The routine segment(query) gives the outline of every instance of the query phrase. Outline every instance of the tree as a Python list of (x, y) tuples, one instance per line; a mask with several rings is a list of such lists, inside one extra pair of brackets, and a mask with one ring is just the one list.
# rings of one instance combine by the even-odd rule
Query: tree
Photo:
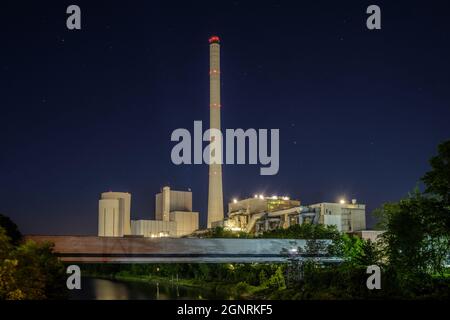
[(8, 236), (5, 230), (5, 229), (0, 226), (0, 260), (4, 260), (10, 258), (12, 253), (13, 247), (11, 243), (11, 239)]
[(36, 253), (36, 248), (33, 242), (28, 242), (23, 244), (16, 249), (14, 253), (14, 257), (18, 262), (18, 267), (14, 276), (16, 282), (24, 294), (25, 299), (29, 300), (46, 299), (45, 290), (45, 276), (40, 267), (39, 257)]
[(0, 227), (4, 228), (6, 232), (6, 234), (10, 239), (13, 245), (18, 245), (19, 243), (22, 239), (22, 235), (19, 230), (16, 224), (8, 217), (1, 214), (0, 215)]
[(426, 186), (426, 192), (431, 194), (436, 195), (441, 198), (445, 206), (450, 206), (450, 140), (441, 143), (438, 147), (438, 155), (433, 157), (430, 159), (431, 171), (427, 172), (422, 179)]
[(216, 227), (210, 230), (200, 236), (202, 238), (251, 238), (254, 237), (250, 234), (244, 231), (240, 231), (238, 232), (229, 230), (225, 228), (221, 227)]
[(377, 264), (379, 263), (382, 257), (382, 251), (378, 243), (374, 243), (369, 240), (365, 240), (357, 236), (347, 234), (343, 234), (340, 240), (336, 242), (333, 248), (335, 255), (342, 257), (347, 264), (359, 267), (366, 267), (370, 265)]
[(24, 298), (24, 294), (19, 288), (17, 283), (15, 277), (17, 270), (18, 261), (12, 257), (12, 251), (13, 247), (11, 244), (11, 240), (7, 235), (5, 230), (0, 226), (0, 300), (16, 300)]
[(267, 284), (269, 288), (277, 289), (278, 290), (283, 289), (286, 287), (285, 280), (283, 273), (282, 267), (280, 265), (276, 270), (274, 274), (268, 279)]
[(25, 298), (25, 295), (19, 287), (15, 279), (15, 275), (17, 271), (17, 267), (18, 263), (17, 260), (6, 259), (0, 262), (0, 300), (21, 300)]
[(362, 243), (361, 250), (358, 255), (355, 256), (354, 260), (357, 265), (366, 267), (372, 265), (379, 264), (381, 259), (382, 259), (382, 252), (378, 244), (373, 242), (370, 240), (363, 240)]
[(447, 228), (447, 223), (445, 217), (450, 214), (438, 199), (427, 197), (421, 194), (416, 190), (413, 194), (397, 203), (387, 203), (383, 205), (381, 209), (376, 210), (375, 214), (380, 217), (382, 226), (386, 231), (382, 236), (382, 240), (390, 266), (404, 273), (416, 273), (439, 272), (443, 270), (443, 262), (449, 249), (449, 234)]
[(64, 266), (53, 253), (53, 246), (49, 243), (37, 244), (31, 241), (18, 245), (14, 245), (4, 228), (0, 226), (0, 300), (9, 299), (55, 299), (65, 297), (66, 289), (65, 284), (66, 276)]
[(386, 231), (382, 236), (382, 249), (385, 255), (385, 274), (389, 281), (384, 282), (392, 289), (391, 294), (404, 297), (422, 295), (428, 290), (433, 293), (434, 275), (444, 273), (444, 263), (450, 249), (450, 141), (447, 141), (438, 146), (438, 155), (430, 158), (431, 171), (427, 172), (422, 179), (425, 185), (425, 193), (423, 194), (417, 189), (406, 198), (394, 203), (387, 203), (373, 213), (379, 218), (378, 227)]
[(308, 223), (299, 224), (293, 225), (285, 229), (275, 229), (271, 231), (264, 232), (261, 236), (261, 238), (273, 238), (296, 239), (321, 239), (336, 240), (340, 238), (340, 234), (336, 227), (332, 225), (314, 224)]

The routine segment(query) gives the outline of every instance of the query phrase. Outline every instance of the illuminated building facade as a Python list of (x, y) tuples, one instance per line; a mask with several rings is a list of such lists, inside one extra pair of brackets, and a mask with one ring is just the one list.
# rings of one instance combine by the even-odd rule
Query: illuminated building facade
[(191, 234), (199, 228), (199, 213), (192, 211), (192, 192), (188, 191), (173, 191), (168, 187), (164, 187), (161, 193), (156, 194), (156, 208), (155, 212), (156, 220), (130, 220), (131, 195), (129, 193), (115, 192), (109, 192), (103, 193), (99, 202), (99, 213), (98, 236), (107, 237), (139, 236), (156, 238), (157, 237), (181, 237)]
[(365, 213), (365, 205), (357, 203), (354, 199), (350, 204), (343, 201), (339, 203), (320, 203), (306, 206), (302, 206), (298, 200), (293, 200), (285, 196), (281, 197), (277, 196), (267, 197), (263, 195), (255, 195), (254, 197), (241, 200), (235, 199), (229, 203), (228, 218), (221, 223), (216, 223), (215, 225), (224, 227), (234, 231), (243, 231), (256, 234), (280, 228), (287, 228), (292, 225), (299, 224), (308, 223), (330, 225), (335, 225), (338, 231), (347, 233), (365, 230), (366, 226)]

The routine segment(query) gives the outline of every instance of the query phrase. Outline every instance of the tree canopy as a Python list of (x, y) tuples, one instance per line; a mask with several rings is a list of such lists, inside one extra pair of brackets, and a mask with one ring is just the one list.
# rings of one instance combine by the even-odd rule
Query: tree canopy
[(426, 186), (426, 192), (435, 195), (439, 196), (442, 200), (445, 206), (450, 206), (450, 140), (444, 142), (438, 146), (438, 154), (430, 159), (430, 164), (432, 169), (423, 176), (422, 180)]
[(45, 299), (53, 299), (65, 297), (65, 270), (64, 266), (53, 253), (53, 246), (49, 243), (40, 244), (30, 241), (18, 244), (13, 242), (4, 228), (0, 226), (0, 300)]
[(6, 234), (10, 239), (13, 244), (16, 245), (22, 240), (22, 235), (18, 228), (18, 226), (8, 217), (4, 215), (0, 214), (0, 227), (4, 228)]

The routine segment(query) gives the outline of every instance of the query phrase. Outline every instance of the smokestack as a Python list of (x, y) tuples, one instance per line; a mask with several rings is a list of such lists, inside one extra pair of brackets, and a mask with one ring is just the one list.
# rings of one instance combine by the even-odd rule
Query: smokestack
[(166, 186), (164, 186), (162, 192), (162, 220), (165, 221), (169, 221), (170, 209), (170, 187)]
[[(221, 129), (220, 120), (220, 110), (221, 106), (220, 97), (220, 39), (216, 35), (209, 38), (210, 50), (210, 129)], [(213, 163), (209, 165), (209, 180), (208, 203), (208, 214), (207, 225), (209, 229), (213, 222), (221, 221), (224, 217), (223, 206), (222, 175), (222, 168), (221, 164)], [(220, 145), (220, 150), (223, 148)]]

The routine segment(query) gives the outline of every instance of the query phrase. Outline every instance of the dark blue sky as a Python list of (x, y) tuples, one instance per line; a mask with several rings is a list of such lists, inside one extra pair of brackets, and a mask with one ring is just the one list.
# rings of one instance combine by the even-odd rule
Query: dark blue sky
[[(207, 165), (175, 166), (170, 161), (170, 133), (177, 128), (192, 129), (194, 120), (209, 121), (208, 36), (218, 34), (222, 41), (222, 128), (280, 128), (280, 170), (277, 176), (259, 176), (259, 166), (224, 166), (224, 200), (260, 193), (290, 195), (306, 204), (323, 201), (334, 201), (342, 196), (366, 203), (369, 212), (383, 202), (398, 200), (414, 188), (422, 175), (429, 169), (428, 160), (435, 152), (437, 145), (450, 137), (450, 32), (449, 5), (444, 1), (313, 1), (307, 3), (276, 1), (185, 1), (181, 2), (133, 1), (28, 1), (1, 1), (0, 94), (0, 212), (11, 217), (24, 233), (61, 234), (96, 234), (98, 193), (109, 190), (132, 192), (132, 217), (153, 218), (154, 196), (166, 183), (175, 189), (191, 188), (194, 194), (194, 209), (201, 211), (201, 222), (205, 223), (207, 202)], [(382, 30), (370, 31), (365, 27), (366, 7), (377, 3), (382, 9)], [(66, 6), (77, 3), (82, 9), (82, 31), (66, 30)]]

